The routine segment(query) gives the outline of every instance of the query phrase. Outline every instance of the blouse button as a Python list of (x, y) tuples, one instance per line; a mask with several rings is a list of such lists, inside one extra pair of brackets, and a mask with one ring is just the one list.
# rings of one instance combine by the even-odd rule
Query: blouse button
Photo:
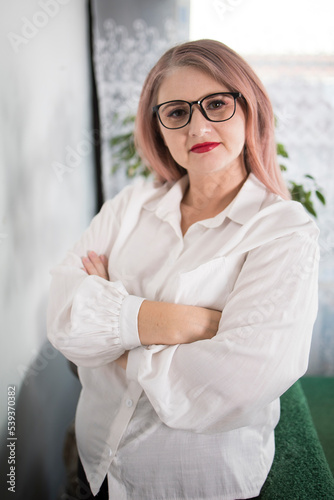
[(126, 406), (130, 408), (131, 406), (132, 408), (133, 402), (131, 399), (127, 399), (126, 402)]
[(109, 449), (109, 456), (111, 457), (113, 453), (111, 449)]

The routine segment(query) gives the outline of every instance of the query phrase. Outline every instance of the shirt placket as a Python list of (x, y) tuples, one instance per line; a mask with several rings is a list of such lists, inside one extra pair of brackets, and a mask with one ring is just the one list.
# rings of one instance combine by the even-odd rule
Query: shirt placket
[(108, 437), (106, 441), (107, 443), (107, 451), (109, 458), (109, 462), (111, 463), (115, 457), (121, 440), (126, 430), (136, 408), (138, 402), (143, 390), (141, 386), (136, 381), (130, 381), (127, 389), (122, 398), (118, 412), (112, 423)]

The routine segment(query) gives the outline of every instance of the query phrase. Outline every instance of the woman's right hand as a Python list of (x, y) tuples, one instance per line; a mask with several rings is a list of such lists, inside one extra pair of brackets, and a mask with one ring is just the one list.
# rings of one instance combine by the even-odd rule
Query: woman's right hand
[(182, 344), (194, 342), (199, 340), (210, 339), (216, 335), (218, 328), (221, 315), (220, 311), (194, 306), (190, 306), (170, 303), (149, 301), (144, 300), (140, 308), (138, 318), (138, 329), (140, 340), (143, 345), (160, 344), (169, 345)]
[(88, 275), (96, 275), (109, 281), (108, 266), (108, 258), (104, 255), (98, 255), (93, 251), (88, 252), (86, 257), (82, 257), (82, 261), (84, 268)]

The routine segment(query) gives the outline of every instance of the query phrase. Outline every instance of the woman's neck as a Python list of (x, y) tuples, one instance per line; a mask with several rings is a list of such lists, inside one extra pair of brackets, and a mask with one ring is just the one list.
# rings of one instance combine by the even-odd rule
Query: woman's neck
[(181, 216), (182, 214), (181, 226), (183, 235), (191, 225), (200, 220), (214, 217), (227, 207), (239, 192), (248, 175), (246, 168), (242, 167), (239, 171), (233, 170), (221, 171), (212, 173), (205, 175), (189, 175), (189, 186), (183, 197), (181, 204)]

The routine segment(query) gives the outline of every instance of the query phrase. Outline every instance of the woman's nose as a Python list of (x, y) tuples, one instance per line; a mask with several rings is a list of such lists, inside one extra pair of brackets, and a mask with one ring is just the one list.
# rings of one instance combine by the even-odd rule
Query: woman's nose
[(194, 108), (193, 106), (191, 119), (189, 125), (189, 134), (195, 136), (201, 136), (211, 131), (211, 122), (205, 118), (198, 106), (195, 107)]

